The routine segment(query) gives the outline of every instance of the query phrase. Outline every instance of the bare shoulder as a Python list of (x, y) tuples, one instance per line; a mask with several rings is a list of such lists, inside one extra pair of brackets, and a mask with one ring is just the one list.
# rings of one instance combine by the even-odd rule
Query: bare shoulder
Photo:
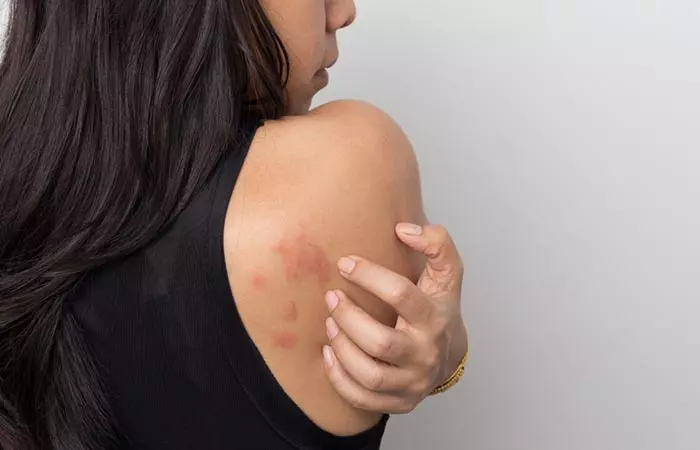
[[(368, 228), (385, 226), (394, 220), (423, 220), (419, 169), (411, 143), (399, 125), (385, 112), (365, 102), (345, 100), (328, 103), (315, 109), (308, 114), (268, 123), (257, 131), (232, 200), (247, 198), (247, 204), (238, 208), (232, 204), (230, 208), (232, 215), (240, 213), (259, 218), (251, 209), (255, 204), (255, 211), (265, 216), (275, 213), (285, 216), (285, 221), (276, 221), (275, 226), (303, 222), (308, 231), (323, 237), (339, 236), (343, 232), (350, 232), (353, 224), (362, 223)], [(393, 232), (393, 222), (389, 231)]]
[(416, 161), (410, 141), (399, 125), (386, 113), (377, 107), (365, 102), (352, 100), (341, 100), (325, 104), (313, 110), (305, 116), (293, 117), (272, 123), (261, 130), (258, 137), (261, 142), (284, 140), (285, 144), (282, 151), (288, 153), (293, 152), (296, 157), (302, 155), (311, 160), (317, 160), (319, 164), (327, 164), (337, 160), (347, 169), (351, 169), (356, 165), (365, 166), (366, 171), (373, 168), (382, 169), (382, 165), (387, 164), (397, 169), (403, 168), (416, 170)]
[(337, 434), (352, 434), (370, 426), (380, 416), (356, 410), (336, 395), (325, 376), (322, 359), (322, 347), (327, 341), (324, 325), (328, 312), (323, 297), (329, 289), (342, 289), (379, 321), (392, 325), (396, 318), (395, 312), (381, 301), (345, 281), (338, 273), (335, 263), (342, 256), (354, 254), (368, 258), (412, 279), (417, 277), (422, 262), (398, 241), (393, 231), (397, 221), (424, 222), (418, 169), (411, 144), (399, 126), (383, 111), (366, 103), (354, 101), (338, 101), (322, 106), (305, 115), (268, 123), (257, 132), (229, 204), (224, 235), (227, 269), (236, 304), (248, 331), (281, 386), (308, 416), (323, 428)]
[(311, 111), (305, 118), (310, 122), (314, 122), (314, 126), (323, 127), (329, 136), (350, 138), (350, 142), (358, 142), (363, 140), (367, 143), (376, 144), (386, 143), (398, 145), (394, 148), (386, 148), (390, 150), (397, 150), (405, 153), (410, 151), (411, 147), (409, 140), (396, 121), (381, 109), (369, 103), (355, 100), (339, 100), (322, 105)]
[(350, 138), (352, 143), (363, 139), (369, 142), (383, 141), (388, 140), (392, 143), (400, 145), (402, 149), (410, 148), (410, 142), (396, 121), (381, 109), (367, 102), (356, 100), (338, 100), (319, 106), (306, 115), (297, 118), (306, 121), (310, 127), (324, 130), (324, 137), (341, 137)]

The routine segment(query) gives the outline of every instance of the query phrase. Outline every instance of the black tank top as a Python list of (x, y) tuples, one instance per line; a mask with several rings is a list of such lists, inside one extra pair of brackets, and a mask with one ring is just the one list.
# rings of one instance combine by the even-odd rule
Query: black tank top
[(117, 432), (115, 450), (285, 450), (363, 450), (378, 449), (388, 418), (387, 414), (374, 428), (354, 436), (338, 438), (315, 425), (284, 392), (269, 370), (257, 348), (245, 330), (233, 299), (224, 262), (223, 243), (224, 220), (232, 191), (250, 143), (250, 138), (244, 147), (226, 156), (175, 222), (152, 243), (129, 257), (111, 263), (90, 274), (70, 302), (73, 314), (82, 328), (85, 340), (94, 357), (115, 419)]

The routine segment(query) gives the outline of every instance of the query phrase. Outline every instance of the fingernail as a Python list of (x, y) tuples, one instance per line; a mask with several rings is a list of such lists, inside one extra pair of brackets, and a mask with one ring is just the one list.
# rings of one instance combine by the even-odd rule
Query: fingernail
[(414, 236), (418, 236), (422, 234), (422, 228), (421, 226), (409, 223), (402, 223), (397, 226), (397, 230), (401, 233), (407, 235)]
[(339, 333), (339, 329), (336, 323), (333, 318), (329, 317), (328, 317), (326, 321), (326, 325), (327, 333), (329, 340), (333, 340), (338, 334)]
[(330, 291), (326, 293), (326, 297), (325, 297), (329, 311), (332, 312), (337, 306), (340, 300), (338, 296), (335, 292), (331, 291)]
[(342, 257), (338, 262), (338, 267), (342, 273), (346, 274), (350, 274), (354, 269), (356, 265), (356, 262), (352, 259), (346, 257)]
[(324, 361), (327, 368), (331, 368), (333, 366), (334, 362), (334, 356), (333, 356), (331, 347), (327, 345), (324, 345), (323, 350)]

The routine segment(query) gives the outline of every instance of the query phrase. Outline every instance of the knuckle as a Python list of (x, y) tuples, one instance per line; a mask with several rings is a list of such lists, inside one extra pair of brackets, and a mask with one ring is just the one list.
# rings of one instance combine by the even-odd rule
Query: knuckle
[(396, 305), (405, 304), (410, 298), (411, 294), (411, 290), (409, 286), (405, 283), (398, 283), (394, 288), (391, 293), (391, 297)]
[(391, 336), (387, 333), (383, 333), (379, 335), (379, 336), (374, 345), (373, 352), (374, 356), (379, 358), (391, 356), (391, 355), (395, 348), (395, 345)]
[(383, 372), (379, 367), (375, 367), (367, 374), (365, 382), (365, 387), (370, 390), (374, 391), (378, 391), (384, 386), (385, 382), (385, 376)]
[(417, 389), (416, 395), (422, 398), (423, 397), (429, 393), (433, 388), (433, 387), (430, 382), (427, 378), (424, 378), (421, 382), (417, 384), (418, 388)]
[(423, 356), (422, 361), (424, 366), (432, 369), (439, 366), (441, 362), (440, 351), (435, 347), (429, 347), (425, 352)]
[(425, 395), (426, 392), (428, 391), (429, 383), (425, 377), (421, 377), (412, 382), (408, 391), (409, 395), (413, 397), (419, 398)]

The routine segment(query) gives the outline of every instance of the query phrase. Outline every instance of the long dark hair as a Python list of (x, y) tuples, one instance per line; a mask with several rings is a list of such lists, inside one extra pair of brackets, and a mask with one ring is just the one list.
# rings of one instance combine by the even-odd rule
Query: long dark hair
[(242, 122), (277, 118), (284, 113), (284, 90), (289, 68), (288, 54), (257, 0), (12, 0), (3, 61), (0, 66), (0, 448), (7, 450), (83, 450), (99, 448), (110, 429), (110, 413), (79, 328), (65, 304), (88, 271), (134, 251), (148, 243), (180, 213), (226, 151), (234, 151), (243, 139)]

